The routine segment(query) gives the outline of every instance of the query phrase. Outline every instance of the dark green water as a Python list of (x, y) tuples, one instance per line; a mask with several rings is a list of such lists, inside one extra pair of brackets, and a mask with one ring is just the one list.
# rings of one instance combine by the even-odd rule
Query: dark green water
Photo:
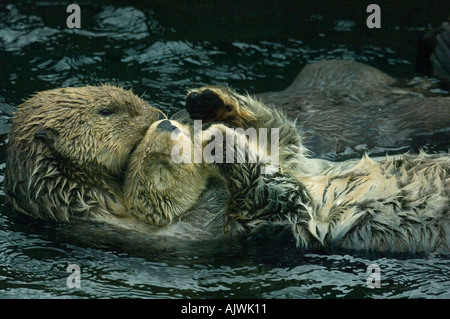
[[(352, 59), (372, 65), (398, 78), (412, 78), (416, 51), (415, 45), (420, 33), (440, 25), (450, 12), (450, 5), (440, 1), (379, 1), (382, 11), (382, 29), (373, 31), (366, 27), (366, 8), (370, 1), (285, 1), (281, 3), (270, 1), (188, 1), (180, 3), (173, 1), (116, 1), (78, 2), (81, 8), (81, 29), (71, 30), (66, 27), (66, 2), (38, 1), (1, 1), (0, 9), (0, 183), (3, 179), (9, 123), (16, 105), (35, 92), (65, 86), (97, 85), (108, 82), (129, 88), (155, 106), (169, 112), (177, 111), (173, 104), (182, 101), (187, 89), (207, 84), (227, 84), (241, 91), (260, 92), (285, 89), (306, 63), (326, 58)], [(145, 245), (115, 236), (110, 243), (106, 237), (99, 243), (98, 239), (86, 240), (76, 240), (77, 233), (69, 227), (43, 223), (17, 215), (4, 206), (4, 192), (0, 187), (0, 298), (33, 298), (86, 297), (109, 298), (127, 297), (138, 298), (450, 298), (450, 261), (448, 256), (386, 256), (339, 253), (328, 254), (297, 251), (290, 239), (274, 241), (255, 238), (239, 242), (177, 243), (170, 245)], [(81, 269), (81, 289), (71, 289), (66, 286), (68, 264), (78, 264)], [(377, 264), (381, 271), (381, 288), (367, 288), (367, 266)], [(428, 144), (444, 145), (443, 141), (427, 141)]]

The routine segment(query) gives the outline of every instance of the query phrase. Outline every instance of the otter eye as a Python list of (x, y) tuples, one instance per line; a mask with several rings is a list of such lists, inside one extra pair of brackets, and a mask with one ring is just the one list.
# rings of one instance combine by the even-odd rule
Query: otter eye
[(109, 116), (113, 114), (113, 111), (112, 111), (108, 109), (103, 109), (99, 111), (98, 110), (98, 114), (105, 117)]

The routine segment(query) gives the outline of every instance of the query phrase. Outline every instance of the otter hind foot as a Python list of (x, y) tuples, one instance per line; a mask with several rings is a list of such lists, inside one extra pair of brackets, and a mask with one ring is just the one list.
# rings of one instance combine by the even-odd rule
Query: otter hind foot
[(234, 117), (238, 114), (238, 101), (223, 89), (210, 87), (207, 87), (191, 91), (186, 98), (186, 109), (192, 119), (197, 120), (220, 121), (225, 121)]

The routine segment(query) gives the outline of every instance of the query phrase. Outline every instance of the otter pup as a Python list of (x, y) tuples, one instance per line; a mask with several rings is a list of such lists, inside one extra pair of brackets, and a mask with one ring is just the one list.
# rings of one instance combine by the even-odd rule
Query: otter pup
[(166, 118), (162, 112), (154, 108), (131, 92), (118, 87), (105, 85), (97, 87), (92, 86), (49, 90), (39, 93), (19, 106), (13, 121), (10, 134), (5, 179), (6, 202), (19, 212), (41, 218), (61, 221), (86, 220), (97, 220), (124, 225), (138, 220), (125, 209), (123, 195), (123, 172), (126, 168), (131, 154), (142, 139), (151, 124), (161, 118)]
[[(173, 120), (163, 120), (153, 123), (131, 157), (125, 177), (124, 188), (125, 208), (139, 219), (150, 225), (157, 226), (160, 234), (180, 238), (195, 240), (206, 240), (223, 238), (224, 233), (224, 224), (226, 205), (229, 195), (223, 176), (214, 168), (204, 162), (202, 157), (198, 162), (194, 158), (194, 152), (196, 147), (191, 136), (194, 132), (191, 128)], [(185, 153), (180, 155), (180, 145)], [(204, 145), (199, 145), (200, 152)]]

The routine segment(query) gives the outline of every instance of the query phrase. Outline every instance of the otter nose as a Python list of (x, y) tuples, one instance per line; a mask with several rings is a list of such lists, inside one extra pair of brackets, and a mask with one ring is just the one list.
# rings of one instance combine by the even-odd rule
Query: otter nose
[(171, 132), (178, 128), (177, 127), (171, 124), (172, 123), (168, 120), (163, 120), (157, 125), (157, 129), (164, 130)]

